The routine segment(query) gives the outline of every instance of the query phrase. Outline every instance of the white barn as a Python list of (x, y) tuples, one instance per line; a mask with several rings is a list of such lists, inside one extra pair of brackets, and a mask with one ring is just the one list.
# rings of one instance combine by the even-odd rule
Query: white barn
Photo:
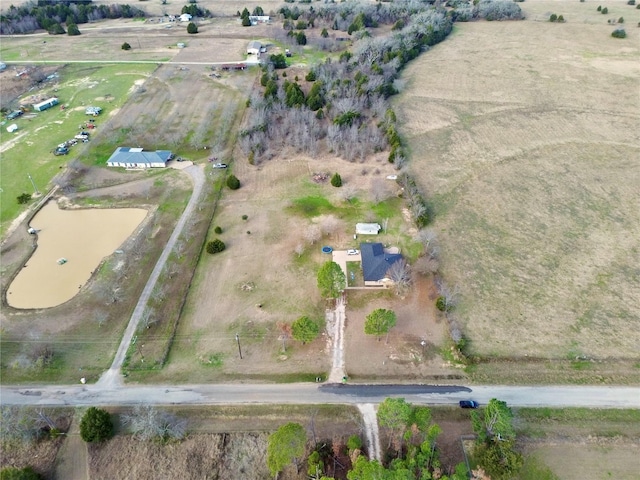
[(107, 166), (112, 167), (137, 168), (162, 168), (166, 167), (166, 163), (173, 158), (172, 152), (167, 150), (145, 151), (141, 148), (122, 147), (118, 147), (107, 161)]

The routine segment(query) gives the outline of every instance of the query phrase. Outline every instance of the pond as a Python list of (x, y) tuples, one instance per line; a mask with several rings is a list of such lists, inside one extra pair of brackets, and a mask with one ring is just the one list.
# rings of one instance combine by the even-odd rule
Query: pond
[(147, 213), (145, 209), (86, 209), (60, 210), (56, 202), (49, 202), (36, 215), (32, 220), (30, 226), (36, 230), (38, 235), (38, 247), (11, 284), (7, 293), (8, 304), (16, 309), (45, 308), (57, 306), (73, 298), (89, 279), (102, 260), (115, 252), (143, 221)]

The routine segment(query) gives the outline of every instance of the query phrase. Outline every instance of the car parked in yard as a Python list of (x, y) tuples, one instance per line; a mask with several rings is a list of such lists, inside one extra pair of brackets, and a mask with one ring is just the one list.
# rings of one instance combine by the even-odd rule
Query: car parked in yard
[(459, 404), (461, 408), (466, 408), (475, 409), (479, 407), (479, 403), (473, 400), (460, 400)]
[(347, 251), (347, 255), (358, 255), (359, 253), (360, 252), (356, 249), (348, 249)]
[(228, 165), (224, 163), (217, 163), (213, 165), (214, 170), (215, 169), (224, 169), (228, 167)]
[(19, 117), (23, 115), (23, 112), (20, 110), (15, 110), (8, 114), (6, 118), (8, 119), (6, 120), (12, 120)]
[(63, 155), (65, 155), (69, 153), (69, 149), (67, 147), (63, 146), (58, 146), (54, 151), (54, 155), (58, 156)]

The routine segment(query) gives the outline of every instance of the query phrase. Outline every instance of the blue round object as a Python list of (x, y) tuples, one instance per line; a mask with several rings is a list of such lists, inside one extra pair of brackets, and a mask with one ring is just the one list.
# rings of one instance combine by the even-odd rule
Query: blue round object
[(332, 253), (332, 247), (328, 246), (323, 246), (322, 248), (322, 252), (326, 254), (328, 254)]

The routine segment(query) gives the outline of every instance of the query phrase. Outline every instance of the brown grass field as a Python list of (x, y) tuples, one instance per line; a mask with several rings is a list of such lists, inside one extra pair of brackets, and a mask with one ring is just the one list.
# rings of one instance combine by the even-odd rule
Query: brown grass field
[[(526, 21), (458, 24), (451, 37), (409, 65), (403, 76), (406, 86), (396, 103), (412, 153), (412, 169), (431, 199), (436, 215), (435, 227), (441, 239), (445, 277), (462, 291), (456, 315), (461, 319), (475, 355), (507, 357), (636, 359), (640, 308), (640, 199), (638, 162), (640, 154), (638, 76), (640, 72), (637, 25), (640, 11), (622, 2), (601, 2), (610, 9), (608, 17), (598, 13), (594, 3), (539, 1), (519, 3), (528, 17)], [(613, 28), (605, 19), (624, 17), (629, 37), (620, 41), (609, 36)], [(551, 13), (563, 14), (568, 23), (555, 24), (545, 21)]]

